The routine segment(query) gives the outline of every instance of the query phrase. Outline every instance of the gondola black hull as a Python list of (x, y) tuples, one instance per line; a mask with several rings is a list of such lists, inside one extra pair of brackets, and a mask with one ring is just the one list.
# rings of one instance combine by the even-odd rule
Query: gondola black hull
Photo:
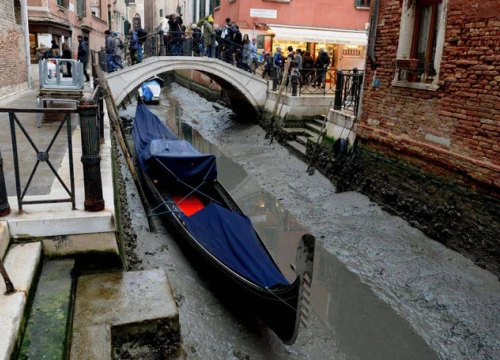
[[(150, 201), (162, 220), (169, 230), (182, 245), (188, 244), (190, 250), (195, 251), (199, 258), (203, 260), (204, 264), (216, 272), (217, 285), (223, 285), (232, 299), (237, 299), (238, 303), (245, 312), (250, 311), (263, 322), (286, 344), (291, 344), (295, 342), (297, 335), (299, 323), (301, 284), (301, 277), (297, 276), (295, 280), (290, 285), (282, 286), (278, 289), (267, 289), (256, 285), (233, 271), (222, 263), (209, 252), (193, 237), (177, 214), (177, 209), (169, 194), (159, 185), (157, 181), (153, 181), (146, 173), (142, 173), (143, 180)], [(228, 208), (241, 212), (228, 193), (219, 182), (214, 181), (212, 185), (213, 193), (219, 195), (219, 201), (224, 202)]]

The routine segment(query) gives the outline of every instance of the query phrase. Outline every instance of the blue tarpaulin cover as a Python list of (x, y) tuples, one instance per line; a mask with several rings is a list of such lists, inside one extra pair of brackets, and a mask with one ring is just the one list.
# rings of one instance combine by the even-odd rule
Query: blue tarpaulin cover
[(140, 167), (143, 171), (147, 172), (154, 160), (165, 172), (165, 177), (161, 179), (170, 182), (172, 177), (177, 178), (188, 184), (196, 186), (200, 184), (203, 180), (210, 181), (217, 178), (216, 159), (214, 155), (208, 154), (203, 154), (194, 149), (190, 143), (180, 139), (144, 105), (140, 103), (137, 107), (133, 130), (133, 134), (134, 142)]
[[(276, 265), (259, 239), (249, 218), (212, 202), (191, 216), (181, 215), (181, 219), (185, 222), (188, 230), (192, 235), (204, 248), (232, 270), (258, 285), (263, 287), (270, 288), (278, 284), (290, 285)], [(165, 169), (164, 177), (174, 174), (187, 181), (199, 180), (198, 186), (204, 179), (215, 179), (217, 175), (215, 163), (215, 156), (207, 154), (201, 154), (188, 143), (177, 138), (158, 117), (149, 111), (145, 105), (139, 104), (137, 108), (133, 131), (133, 136), (139, 162), (143, 171), (147, 172), (153, 160), (162, 164), (161, 169)]]
[[(145, 101), (151, 101), (153, 97), (153, 93), (151, 89), (149, 87), (149, 82), (141, 84), (142, 96), (143, 97)], [(159, 84), (155, 82), (154, 83), (159, 86)]]

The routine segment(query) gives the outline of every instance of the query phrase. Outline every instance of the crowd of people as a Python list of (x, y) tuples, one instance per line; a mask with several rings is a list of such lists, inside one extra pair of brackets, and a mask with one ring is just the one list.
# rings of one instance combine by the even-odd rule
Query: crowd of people
[[(290, 77), (296, 74), (300, 86), (310, 86), (324, 89), (327, 70), (332, 62), (327, 52), (321, 47), (315, 60), (309, 51), (287, 47), (288, 53), (283, 55), (282, 49), (278, 46), (273, 53), (264, 50), (260, 55), (257, 51), (257, 39), (241, 32), (238, 25), (227, 18), (222, 26), (215, 23), (212, 16), (208, 15), (199, 21), (188, 26), (184, 25), (182, 14), (170, 14), (164, 18), (156, 30), (160, 35), (161, 46), (157, 51), (169, 56), (203, 56), (217, 58), (254, 74), (259, 67), (263, 68), (262, 78), (271, 78), (272, 70), (276, 70), (280, 81), (285, 78), (288, 86)], [(116, 71), (122, 67), (123, 42), (116, 33), (106, 30), (106, 61), (108, 72)], [(129, 31), (128, 47), (130, 58), (130, 64), (140, 63), (143, 59), (143, 46), (149, 35), (139, 26)], [(292, 58), (286, 78), (283, 73), (287, 58)]]

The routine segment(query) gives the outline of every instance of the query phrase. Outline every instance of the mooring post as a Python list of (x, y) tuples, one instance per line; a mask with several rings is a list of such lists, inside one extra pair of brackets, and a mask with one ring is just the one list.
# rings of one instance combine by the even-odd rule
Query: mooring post
[(85, 193), (84, 209), (87, 211), (99, 211), (103, 210), (105, 205), (103, 197), (102, 183), (100, 167), (101, 158), (99, 154), (100, 140), (97, 123), (97, 115), (98, 107), (94, 99), (87, 97), (83, 97), (78, 106), (78, 110), (80, 117), (80, 121), (82, 144), (82, 155), (81, 160), (83, 164), (84, 185)]
[(6, 188), (4, 175), (3, 168), (3, 159), (0, 151), (0, 217), (3, 216), (10, 214), (10, 206), (8, 202), (8, 200)]
[(342, 106), (342, 95), (343, 79), (343, 75), (341, 70), (337, 70), (336, 81), (335, 95), (334, 102), (334, 109), (337, 110), (341, 110)]

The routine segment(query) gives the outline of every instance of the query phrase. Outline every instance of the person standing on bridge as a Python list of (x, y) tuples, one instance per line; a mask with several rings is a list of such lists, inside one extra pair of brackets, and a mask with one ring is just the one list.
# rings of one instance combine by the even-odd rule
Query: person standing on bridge
[(214, 36), (213, 24), (214, 20), (210, 14), (196, 24), (199, 26), (203, 26), (203, 37), (204, 55), (209, 57), (213, 57), (213, 51), (212, 47), (213, 43), (213, 34)]
[(114, 62), (115, 48), (115, 43), (110, 30), (106, 30), (105, 32), (106, 38), (105, 48), (106, 58), (107, 72), (110, 73), (117, 70), (120, 67)]
[(133, 65), (140, 62), (137, 57), (137, 50), (138, 50), (140, 46), (137, 33), (134, 29), (130, 29), (129, 32), (130, 36), (129, 43), (129, 49), (130, 53), (131, 63)]

